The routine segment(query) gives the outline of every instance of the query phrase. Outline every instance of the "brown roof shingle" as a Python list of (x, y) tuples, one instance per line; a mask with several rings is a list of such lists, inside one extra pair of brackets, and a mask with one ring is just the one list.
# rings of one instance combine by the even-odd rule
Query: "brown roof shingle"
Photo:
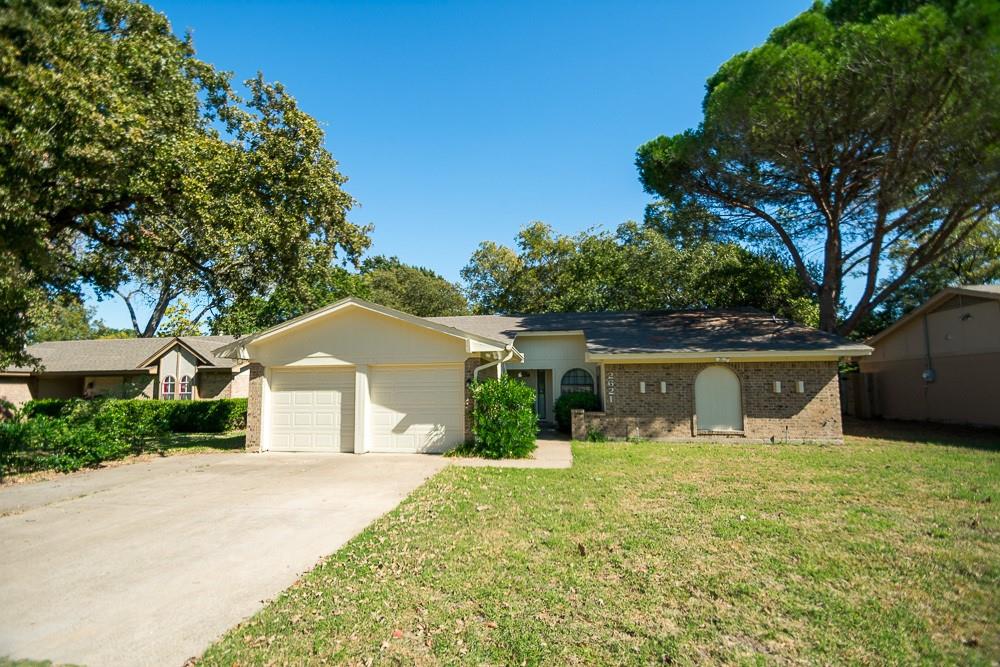
[[(175, 338), (169, 337), (110, 339), (42, 342), (29, 346), (26, 350), (28, 354), (40, 360), (43, 372), (125, 372), (138, 370), (143, 362), (163, 348)], [(216, 357), (212, 350), (236, 340), (234, 336), (186, 336), (179, 339), (214, 365), (223, 368), (232, 368), (239, 361)], [(34, 370), (26, 367), (14, 367), (6, 370), (21, 372), (26, 372)]]
[(583, 331), (588, 350), (592, 354), (699, 352), (738, 352), (842, 350), (846, 353), (866, 350), (864, 345), (753, 309), (719, 310), (553, 313), (513, 316), (488, 315), (427, 318), (433, 321), (483, 336), (511, 341), (519, 334), (542, 331)]

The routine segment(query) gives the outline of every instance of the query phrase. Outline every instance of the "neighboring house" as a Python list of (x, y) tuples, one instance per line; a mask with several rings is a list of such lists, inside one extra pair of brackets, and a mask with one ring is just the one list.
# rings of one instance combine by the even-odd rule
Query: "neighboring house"
[(837, 360), (869, 353), (871, 348), (753, 310), (628, 313), (589, 313), (421, 318), (351, 297), (218, 349), (216, 355), (251, 363), (247, 447), (252, 450), (376, 452), (445, 451), (470, 437), (470, 381), (510, 372), (531, 385), (540, 395), (536, 408), (542, 421), (550, 420), (554, 401), (567, 391), (594, 391), (604, 411), (575, 416), (574, 435), (584, 438), (593, 429), (613, 438), (636, 437), (679, 440), (728, 438), (737, 441), (840, 441), (842, 437)]
[(979, 285), (946, 288), (892, 325), (867, 341), (875, 349), (869, 358), (859, 360), (860, 374), (856, 374), (850, 387), (853, 400), (853, 413), (863, 417), (878, 416), (895, 419), (936, 421), (986, 426), (1000, 426), (1000, 286)]
[(102, 395), (164, 399), (195, 399), (247, 397), (249, 371), (244, 362), (218, 357), (212, 352), (220, 346), (235, 341), (233, 336), (192, 336), (187, 337), (112, 339), (44, 342), (29, 346), (26, 353), (38, 359), (40, 368), (17, 367), (0, 371), (0, 398), (18, 406), (31, 399), (50, 398), (92, 397)]

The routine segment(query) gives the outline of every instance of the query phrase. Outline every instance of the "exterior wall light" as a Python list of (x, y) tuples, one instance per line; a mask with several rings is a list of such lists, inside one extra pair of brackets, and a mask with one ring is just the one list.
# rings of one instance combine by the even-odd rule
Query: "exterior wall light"
[(781, 381), (774, 381), (773, 385), (773, 389), (774, 393), (781, 393), (782, 391)]

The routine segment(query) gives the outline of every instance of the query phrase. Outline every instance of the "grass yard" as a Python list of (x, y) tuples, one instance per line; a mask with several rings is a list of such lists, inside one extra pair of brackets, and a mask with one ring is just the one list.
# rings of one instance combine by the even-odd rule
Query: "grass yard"
[(980, 433), (955, 436), (934, 430), (926, 443), (917, 429), (901, 440), (897, 429), (849, 439), (845, 446), (575, 443), (573, 469), (557, 471), (449, 467), (252, 618), (208, 650), (199, 665), (359, 663), (366, 664), (687, 664), (726, 663), (995, 664), (1000, 654), (1000, 436)]
[(162, 453), (166, 455), (207, 453), (231, 451), (243, 451), (245, 447), (245, 430), (239, 430), (222, 433), (182, 433), (168, 434), (160, 444)]

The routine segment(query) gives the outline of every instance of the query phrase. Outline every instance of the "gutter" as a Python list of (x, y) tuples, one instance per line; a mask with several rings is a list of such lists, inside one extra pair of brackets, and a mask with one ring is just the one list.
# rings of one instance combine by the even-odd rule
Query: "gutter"
[(506, 356), (479, 366), (473, 370), (473, 381), (478, 381), (478, 375), (480, 371), (508, 362), (514, 357), (515, 351), (512, 344), (505, 346)]

